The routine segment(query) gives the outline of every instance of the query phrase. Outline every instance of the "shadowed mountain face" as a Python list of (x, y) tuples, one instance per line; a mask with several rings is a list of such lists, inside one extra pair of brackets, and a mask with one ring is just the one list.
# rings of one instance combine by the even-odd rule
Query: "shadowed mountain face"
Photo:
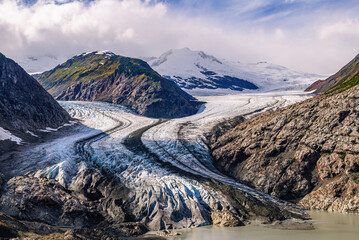
[(326, 91), (326, 93), (305, 101), (274, 112), (268, 112), (239, 124), (233, 124), (233, 128), (225, 132), (214, 129), (209, 141), (215, 164), (219, 170), (262, 191), (282, 199), (299, 201), (299, 204), (307, 208), (333, 211), (359, 213), (359, 119), (359, 98), (357, 82), (357, 61), (353, 61), (348, 65), (326, 81), (328, 85), (324, 85), (317, 91)]
[(322, 93), (326, 92), (328, 93), (340, 91), (343, 91), (352, 87), (358, 84), (359, 82), (359, 55), (357, 55), (354, 59), (345, 66), (339, 71), (324, 81), (319, 80), (306, 89), (306, 91), (309, 91), (316, 90), (315, 93)]
[(34, 78), (29, 75), (16, 63), (0, 53), (0, 126), (5, 129), (11, 132), (15, 131), (20, 134), (28, 131), (33, 131), (37, 129), (43, 129), (47, 127), (56, 128), (68, 121), (70, 117), (66, 111), (48, 94)]
[(57, 100), (103, 101), (115, 103), (127, 106), (142, 115), (150, 117), (158, 117), (171, 118), (180, 117), (196, 113), (198, 104), (195, 99), (183, 91), (172, 82), (162, 77), (149, 67), (147, 63), (141, 60), (119, 56), (107, 51), (87, 53), (74, 57), (66, 62), (49, 71), (36, 76), (38, 80)]

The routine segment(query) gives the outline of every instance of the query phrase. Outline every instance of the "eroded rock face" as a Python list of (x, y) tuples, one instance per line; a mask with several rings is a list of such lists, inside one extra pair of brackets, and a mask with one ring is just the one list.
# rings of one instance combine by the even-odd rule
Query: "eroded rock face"
[[(209, 137), (209, 142), (216, 167), (223, 172), (259, 190), (286, 200), (297, 200), (305, 197), (300, 203), (304, 207), (319, 209), (330, 209), (343, 212), (357, 212), (358, 204), (354, 197), (349, 203), (350, 198), (359, 188), (359, 184), (355, 177), (359, 170), (358, 166), (359, 156), (359, 102), (358, 85), (344, 92), (333, 95), (322, 95), (274, 112), (268, 112), (247, 121), (236, 126), (223, 135), (219, 135), (214, 132)], [(348, 191), (353, 193), (351, 196)]]

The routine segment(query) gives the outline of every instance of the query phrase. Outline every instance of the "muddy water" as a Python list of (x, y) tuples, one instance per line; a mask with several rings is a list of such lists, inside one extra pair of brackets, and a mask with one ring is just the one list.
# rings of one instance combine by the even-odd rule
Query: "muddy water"
[(212, 227), (203, 227), (185, 230), (181, 230), (182, 236), (171, 238), (173, 240), (199, 240), (203, 239), (210, 240), (233, 240), (237, 239), (244, 240), (355, 240), (359, 239), (359, 215), (321, 212), (310, 212), (315, 229), (316, 230), (297, 230), (293, 231), (289, 230), (277, 230), (259, 226), (249, 226), (232, 228)]

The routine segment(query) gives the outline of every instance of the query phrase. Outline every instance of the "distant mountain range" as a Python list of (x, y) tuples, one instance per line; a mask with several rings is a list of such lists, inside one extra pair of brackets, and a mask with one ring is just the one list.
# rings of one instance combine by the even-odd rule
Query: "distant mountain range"
[[(211, 92), (226, 92), (248, 90), (260, 91), (289, 90), (303, 90), (310, 86), (313, 82), (327, 78), (327, 76), (307, 73), (291, 70), (285, 67), (265, 62), (249, 63), (245, 63), (216, 58), (201, 51), (193, 51), (188, 48), (170, 50), (157, 57), (145, 57), (140, 58), (145, 61), (156, 71), (164, 77), (173, 81), (179, 86), (190, 93), (196, 90), (208, 90)], [(40, 73), (49, 70), (66, 61), (67, 57), (49, 55), (19, 57), (19, 63), (30, 73)]]
[(250, 64), (219, 59), (209, 55), (201, 51), (193, 51), (187, 48), (172, 50), (168, 51), (157, 58), (145, 58), (151, 67), (163, 76), (173, 81), (182, 88), (187, 90), (200, 89), (213, 89), (248, 90), (270, 91), (275, 90), (303, 90), (315, 81), (320, 79), (324, 79), (325, 76), (294, 71), (281, 66), (276, 65), (265, 62), (261, 62)]
[(104, 101), (124, 105), (129, 107), (138, 113), (150, 117), (162, 117), (166, 118), (181, 117), (196, 113), (198, 104), (193, 97), (183, 91), (174, 83), (162, 77), (156, 72), (144, 61), (137, 59), (120, 56), (108, 51), (98, 51), (94, 52), (84, 53), (70, 59), (51, 70), (35, 76), (42, 85), (58, 100)]

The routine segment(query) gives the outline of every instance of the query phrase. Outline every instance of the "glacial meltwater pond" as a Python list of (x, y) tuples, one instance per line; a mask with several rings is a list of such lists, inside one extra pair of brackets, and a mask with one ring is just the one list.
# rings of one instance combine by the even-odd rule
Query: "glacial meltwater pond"
[(218, 227), (210, 226), (212, 227), (203, 227), (184, 230), (181, 230), (182, 235), (178, 237), (173, 237), (168, 239), (175, 240), (199, 240), (203, 239), (210, 240), (236, 240), (234, 239), (243, 240), (355, 240), (359, 239), (359, 215), (349, 214), (329, 213), (325, 212), (311, 211), (310, 213), (315, 229), (313, 230), (280, 230), (259, 226), (250, 226), (230, 228)]

